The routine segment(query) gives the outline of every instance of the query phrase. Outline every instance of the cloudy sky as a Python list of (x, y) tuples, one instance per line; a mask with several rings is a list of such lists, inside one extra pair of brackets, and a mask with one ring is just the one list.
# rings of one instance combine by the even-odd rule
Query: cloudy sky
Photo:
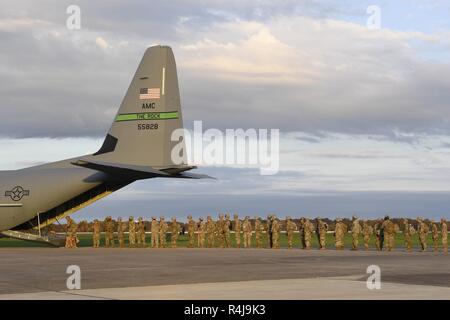
[[(236, 211), (242, 214), (265, 215), (271, 210), (282, 216), (335, 216), (356, 213), (362, 216), (377, 217), (385, 214), (432, 217), (449, 216), (450, 205), (450, 5), (448, 1), (429, 0), (369, 1), (346, 1), (304, 0), (275, 2), (271, 1), (203, 1), (199, 0), (161, 1), (16, 1), (2, 0), (0, 4), (0, 92), (2, 116), (0, 120), (0, 165), (2, 169), (15, 169), (97, 151), (111, 123), (131, 78), (146, 47), (155, 44), (171, 45), (177, 61), (185, 126), (192, 129), (194, 120), (202, 120), (204, 128), (280, 129), (280, 173), (272, 176), (261, 176), (258, 169), (239, 166), (204, 166), (199, 171), (219, 178), (212, 181), (162, 181), (158, 179), (136, 183), (82, 211), (78, 217), (163, 214), (183, 217), (190, 213), (197, 217), (222, 211)], [(67, 6), (77, 4), (81, 10), (81, 31), (66, 28)], [(381, 11), (381, 29), (367, 28), (369, 5), (377, 5)]]

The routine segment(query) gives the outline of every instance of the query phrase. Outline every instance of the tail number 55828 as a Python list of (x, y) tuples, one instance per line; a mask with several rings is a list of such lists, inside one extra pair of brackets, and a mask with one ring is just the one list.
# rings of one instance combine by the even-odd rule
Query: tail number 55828
[(145, 124), (138, 124), (138, 130), (157, 130), (158, 128), (158, 124), (156, 123), (147, 123)]

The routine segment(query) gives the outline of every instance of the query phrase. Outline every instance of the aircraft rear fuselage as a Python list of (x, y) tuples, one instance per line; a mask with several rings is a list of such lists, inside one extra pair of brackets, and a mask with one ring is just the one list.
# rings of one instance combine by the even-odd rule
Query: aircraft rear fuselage
[(7, 230), (23, 223), (33, 218), (39, 213), (45, 212), (73, 198), (78, 195), (91, 189), (103, 183), (109, 179), (107, 174), (93, 170), (72, 165), (70, 159), (65, 161), (18, 170), (10, 171), (0, 171), (0, 231)]

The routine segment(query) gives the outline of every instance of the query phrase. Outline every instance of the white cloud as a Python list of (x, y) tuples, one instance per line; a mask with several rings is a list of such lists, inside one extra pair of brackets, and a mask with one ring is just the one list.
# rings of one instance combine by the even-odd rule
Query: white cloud
[[(78, 32), (69, 32), (53, 13), (43, 14), (44, 8), (29, 5), (34, 18), (26, 18), (14, 11), (2, 11), (0, 26), (17, 25), (0, 33), (2, 43), (9, 43), (0, 54), (0, 82), (7, 84), (1, 88), (2, 106), (7, 114), (3, 119), (18, 118), (23, 120), (13, 128), (7, 120), (0, 121), (0, 136), (100, 136), (112, 119), (104, 116), (114, 114), (144, 49), (152, 43), (167, 43), (174, 47), (178, 68), (185, 120), (204, 120), (209, 126), (225, 128), (238, 127), (279, 128), (283, 131), (332, 132), (391, 135), (393, 131), (408, 132), (448, 133), (450, 90), (450, 63), (431, 61), (424, 52), (430, 43), (434, 56), (449, 56), (447, 30), (434, 34), (388, 30), (368, 30), (365, 26), (352, 22), (317, 16), (317, 8), (324, 8), (327, 13), (335, 12), (339, 6), (325, 2), (316, 6), (311, 2), (300, 5), (294, 1), (279, 6), (266, 1), (256, 4), (234, 1), (210, 6), (203, 2), (199, 5), (206, 7), (196, 15), (190, 10), (193, 4), (183, 6), (166, 4), (152, 8), (156, 12), (168, 11), (171, 18), (148, 21), (141, 13), (145, 5), (133, 6), (130, 10), (139, 10), (133, 22), (123, 16), (116, 2), (110, 15), (105, 15), (101, 5), (91, 7), (86, 1), (81, 7), (92, 13), (92, 18)], [(23, 98), (23, 91), (33, 94), (33, 103), (25, 109), (16, 107), (29, 102)], [(62, 117), (58, 122), (46, 116), (52, 110), (59, 110)], [(307, 8), (310, 15), (302, 14), (296, 7)], [(26, 117), (31, 111), (36, 117)], [(139, 26), (139, 32), (131, 31)]]
[(109, 44), (104, 38), (100, 37), (96, 37), (95, 42), (100, 48), (105, 49), (111, 48), (111, 46)]
[(0, 31), (9, 31), (7, 32), (16, 31), (23, 29), (37, 28), (48, 27), (52, 25), (52, 23), (51, 22), (39, 19), (34, 19), (27, 17), (23, 17), (19, 18), (6, 18), (0, 19)]

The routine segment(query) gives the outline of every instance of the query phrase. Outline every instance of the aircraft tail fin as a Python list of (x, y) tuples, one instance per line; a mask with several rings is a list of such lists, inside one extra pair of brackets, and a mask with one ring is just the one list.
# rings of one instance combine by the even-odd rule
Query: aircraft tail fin
[(180, 153), (185, 151), (184, 145), (180, 150), (179, 158), (174, 162), (171, 156), (173, 147), (185, 141), (171, 141), (172, 131), (183, 128), (180, 98), (175, 60), (171, 48), (167, 46), (153, 46), (146, 50), (128, 89), (117, 114), (101, 148), (89, 158), (96, 161), (157, 168), (187, 167), (186, 155)]

